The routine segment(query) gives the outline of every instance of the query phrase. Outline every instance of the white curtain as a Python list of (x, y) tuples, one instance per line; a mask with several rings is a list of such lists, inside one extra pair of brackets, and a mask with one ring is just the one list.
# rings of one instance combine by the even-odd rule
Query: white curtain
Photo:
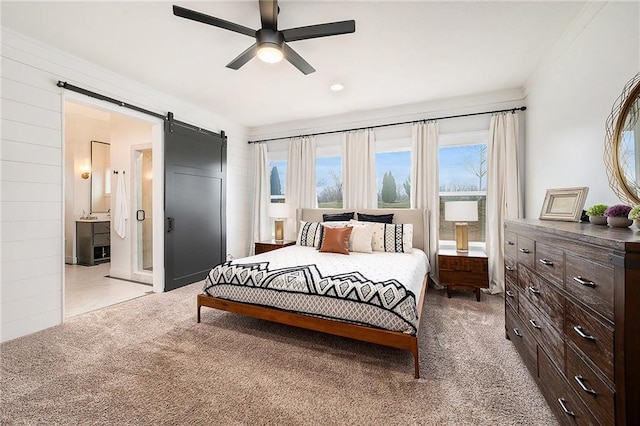
[(432, 269), (431, 276), (437, 276), (437, 257), (439, 242), (439, 217), (440, 213), (439, 188), (438, 138), (439, 132), (437, 122), (432, 121), (424, 123), (412, 123), (411, 180), (410, 196), (411, 208), (429, 209), (429, 244), (428, 251), (429, 259)]
[[(252, 234), (254, 243), (257, 242), (271, 239), (272, 229), (268, 213), (268, 209), (270, 201), (270, 176), (268, 156), (266, 143), (254, 143), (254, 168), (255, 172), (254, 185), (253, 220), (253, 230)], [(250, 255), (254, 254), (255, 244), (251, 244), (250, 251)]]
[(342, 167), (343, 177), (343, 204), (344, 208), (352, 209), (363, 208), (377, 208), (378, 201), (377, 196), (375, 162), (375, 148), (374, 133), (371, 129), (343, 132), (343, 163)]
[(289, 205), (291, 209), (291, 216), (285, 223), (285, 239), (291, 240), (295, 240), (297, 227), (295, 213), (297, 208), (317, 208), (316, 175), (315, 163), (316, 159), (315, 149), (316, 145), (314, 136), (301, 137), (291, 138), (289, 146), (286, 179), (285, 200)]
[(522, 217), (522, 208), (518, 162), (518, 113), (503, 113), (495, 115), (491, 119), (487, 158), (487, 202), (486, 206), (487, 218), (486, 228), (487, 232), (486, 244), (488, 259), (490, 286), (490, 292), (494, 294), (504, 292), (504, 235), (503, 220)]

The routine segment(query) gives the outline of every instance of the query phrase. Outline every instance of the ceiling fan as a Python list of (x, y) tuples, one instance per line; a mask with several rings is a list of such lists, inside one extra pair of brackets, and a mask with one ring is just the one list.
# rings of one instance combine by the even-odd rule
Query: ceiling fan
[(275, 63), (280, 61), (284, 58), (306, 75), (316, 71), (313, 67), (290, 47), (287, 42), (337, 35), (355, 32), (355, 20), (350, 20), (300, 27), (283, 30), (277, 30), (277, 19), (279, 11), (277, 0), (259, 0), (261, 23), (262, 27), (257, 31), (250, 28), (175, 5), (173, 7), (173, 13), (177, 16), (243, 34), (255, 38), (255, 43), (226, 65), (229, 68), (237, 70), (255, 56), (268, 63)]

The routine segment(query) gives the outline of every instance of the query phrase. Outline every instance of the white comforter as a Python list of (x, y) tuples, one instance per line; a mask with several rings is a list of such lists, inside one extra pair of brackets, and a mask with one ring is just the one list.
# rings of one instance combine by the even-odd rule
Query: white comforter
[(277, 308), (283, 310), (412, 334), (416, 332), (419, 318), (415, 303), (421, 292), (425, 275), (430, 269), (426, 255), (423, 251), (414, 248), (412, 253), (362, 253), (352, 252), (348, 255), (320, 252), (312, 247), (291, 246), (250, 257), (234, 260), (218, 266), (211, 271), (205, 283), (204, 292), (209, 295), (236, 301)]

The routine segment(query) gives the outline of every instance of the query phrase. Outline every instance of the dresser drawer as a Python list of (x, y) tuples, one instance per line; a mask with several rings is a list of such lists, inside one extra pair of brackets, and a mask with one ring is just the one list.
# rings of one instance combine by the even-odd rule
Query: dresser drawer
[(570, 384), (597, 420), (604, 425), (614, 425), (614, 393), (593, 371), (571, 347), (567, 344), (566, 354), (567, 352), (566, 375)]
[(505, 273), (505, 280), (511, 280), (512, 284), (517, 284), (517, 263), (515, 257), (511, 258), (506, 256), (504, 261)]
[(509, 231), (505, 231), (504, 238), (504, 247), (505, 257), (510, 257), (514, 259), (517, 257), (517, 235), (513, 232)]
[(536, 338), (538, 342), (545, 347), (554, 360), (563, 371), (564, 369), (564, 354), (565, 346), (561, 330), (555, 329), (547, 317), (544, 315), (525, 298), (522, 296), (519, 300), (519, 315), (528, 331)]
[(579, 257), (567, 254), (566, 257), (566, 269), (565, 288), (567, 292), (609, 320), (613, 322), (614, 286), (614, 270), (609, 266), (595, 263)]
[(564, 278), (564, 272), (565, 264), (563, 251), (548, 245), (536, 242), (536, 255), (535, 270), (537, 271), (547, 279), (552, 282), (562, 286)]
[(518, 300), (519, 294), (518, 287), (507, 278), (505, 281), (505, 301), (507, 305), (510, 305), (513, 310), (517, 312), (518, 310)]
[(535, 252), (535, 242), (529, 238), (518, 236), (517, 241), (517, 259), (519, 263), (532, 267), (534, 266)]
[(550, 407), (556, 414), (557, 418), (561, 424), (572, 425), (598, 425), (580, 398), (575, 394), (562, 375), (554, 366), (546, 354), (543, 350), (538, 350), (538, 359), (539, 383), (544, 391), (543, 393)]
[(537, 345), (535, 340), (528, 329), (523, 324), (513, 309), (507, 306), (505, 313), (505, 323), (506, 333), (508, 337), (513, 343), (528, 369), (534, 377), (538, 377), (537, 366)]
[(554, 286), (538, 276), (527, 268), (522, 267), (518, 269), (519, 279), (519, 284), (522, 289), (521, 298), (526, 298), (546, 315), (558, 330), (563, 330), (564, 308), (565, 298), (556, 290)]
[(590, 360), (594, 365), (598, 367), (609, 381), (613, 382), (613, 370), (614, 330), (604, 324), (573, 303), (567, 301), (566, 310), (565, 334), (568, 340), (574, 343)]

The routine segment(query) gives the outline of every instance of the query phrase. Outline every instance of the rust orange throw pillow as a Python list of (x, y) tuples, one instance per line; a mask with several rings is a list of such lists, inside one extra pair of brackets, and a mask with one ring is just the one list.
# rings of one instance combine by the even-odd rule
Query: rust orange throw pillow
[(349, 249), (349, 243), (350, 235), (352, 231), (352, 227), (333, 228), (325, 227), (324, 230), (324, 234), (320, 252), (329, 252), (349, 255), (348, 247)]

